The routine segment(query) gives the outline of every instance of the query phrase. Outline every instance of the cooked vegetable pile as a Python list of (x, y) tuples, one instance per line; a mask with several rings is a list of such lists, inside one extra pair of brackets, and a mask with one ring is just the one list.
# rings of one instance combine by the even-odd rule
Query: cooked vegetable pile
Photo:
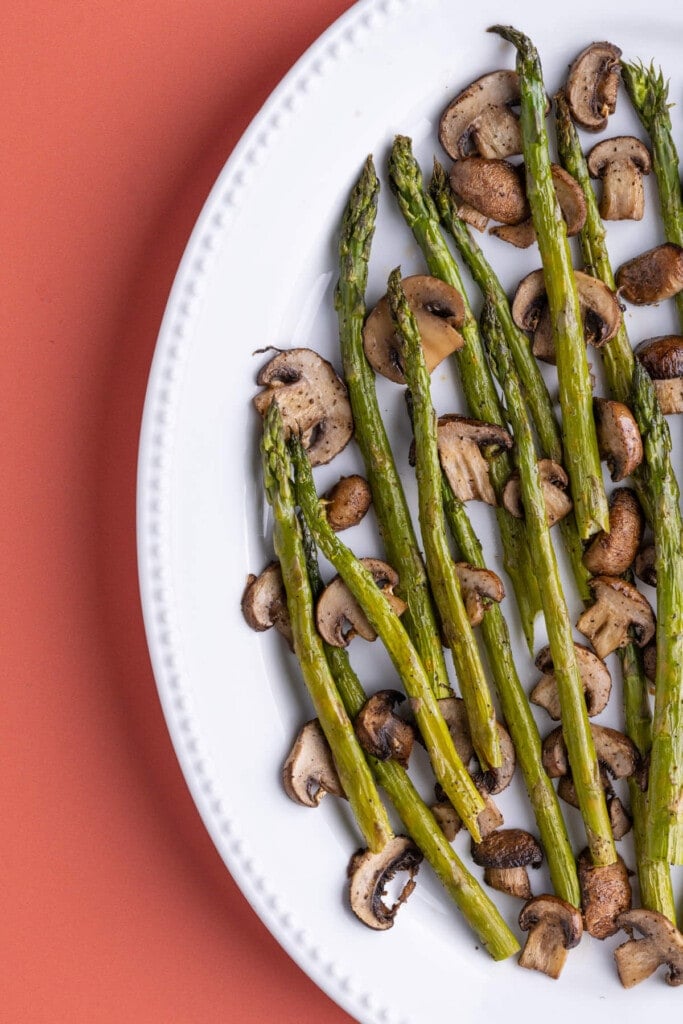
[[(519, 942), (485, 887), (522, 899), (518, 925), (527, 938), (518, 963), (556, 979), (584, 931), (601, 940), (623, 930), (629, 938), (614, 950), (619, 979), (630, 988), (665, 966), (668, 985), (683, 984), (683, 934), (678, 931), (670, 865), (683, 865), (683, 528), (666, 415), (683, 412), (683, 334), (646, 339), (632, 350), (621, 303), (650, 304), (675, 299), (683, 333), (683, 201), (666, 84), (654, 67), (624, 63), (619, 48), (605, 41), (588, 45), (571, 65), (565, 87), (549, 102), (537, 51), (528, 37), (510, 26), (491, 29), (516, 49), (516, 69), (487, 73), (456, 95), (442, 114), (437, 135), (452, 167), (436, 162), (427, 187), (407, 137), (396, 137), (387, 169), (395, 200), (424, 257), (426, 273), (402, 279), (398, 267), (390, 273), (385, 297), (368, 312), (365, 294), (380, 185), (370, 156), (348, 200), (339, 235), (339, 277), (336, 293), (342, 375), (311, 349), (281, 350), (258, 374), (263, 479), (272, 514), (274, 561), (247, 582), (242, 611), (254, 630), (276, 627), (296, 656), (317, 717), (303, 725), (282, 768), (285, 793), (302, 806), (316, 807), (327, 793), (348, 800), (364, 843), (348, 865), (350, 906), (361, 921), (378, 931), (391, 928), (425, 858), (479, 940), (497, 961), (519, 952)], [(543, 614), (549, 644), (535, 655), (540, 677), (528, 693), (513, 660), (502, 579), (489, 568), (466, 508), (474, 500), (494, 507), (505, 567), (526, 640), (533, 653), (535, 619)], [(419, 522), (414, 524), (378, 404), (376, 373), (404, 387), (412, 433)], [(645, 205), (644, 175), (654, 174), (661, 205), (662, 243), (612, 271), (604, 221), (643, 219)], [(486, 229), (503, 242), (524, 248), (537, 244), (541, 263), (509, 298), (471, 231)], [(367, 695), (345, 651), (356, 636), (383, 644), (395, 669), (394, 687)], [(621, 136), (600, 141), (584, 154), (579, 132), (604, 132), (622, 84), (642, 124), (644, 139)], [(429, 374), (447, 358), (456, 365), (468, 414), (435, 415)], [(506, 824), (494, 800), (519, 769), (536, 823), (536, 835)], [(322, 497), (316, 491), (312, 467), (329, 463), (353, 438), (365, 463), (365, 476), (344, 477)], [(384, 550), (382, 557), (358, 558), (339, 535), (362, 520), (372, 503)], [(435, 801), (428, 807), (409, 776), (414, 743), (424, 746), (433, 770)], [(558, 569), (557, 542), (585, 609), (573, 623)], [(579, 808), (585, 835), (579, 855), (571, 848), (562, 803)], [(451, 845), (461, 828), (470, 833), (472, 861), (484, 870), (482, 886)], [(624, 732), (591, 721), (622, 694)], [(539, 361), (555, 365), (561, 416), (557, 416)], [(553, 891), (535, 894), (531, 874), (545, 858)], [(602, 365), (606, 394), (595, 395), (587, 345)], [(615, 844), (631, 830), (636, 862), (626, 865)], [(400, 872), (408, 876), (394, 905), (386, 901), (387, 882)], [(546, 710), (550, 731), (542, 740), (530, 705)], [(396, 835), (379, 791), (392, 803), (406, 833)], [(617, 652), (623, 680), (615, 686), (605, 658)], [(319, 552), (339, 575), (324, 585), (318, 563)], [(465, 266), (481, 295), (467, 297), (460, 266)], [(656, 612), (637, 586), (636, 577), (656, 590)], [(637, 870), (641, 907), (632, 908), (631, 869)], [(582, 265), (576, 269), (568, 236), (577, 236)], [(614, 786), (628, 779), (629, 805)], [(602, 462), (617, 486), (606, 493)], [(549, 131), (560, 159), (552, 163)]]

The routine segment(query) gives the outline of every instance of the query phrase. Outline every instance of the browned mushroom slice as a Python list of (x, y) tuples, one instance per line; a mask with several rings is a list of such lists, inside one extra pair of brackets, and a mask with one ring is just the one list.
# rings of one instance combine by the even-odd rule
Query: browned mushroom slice
[(502, 70), (487, 74), (473, 82), (453, 99), (441, 116), (439, 128), (439, 140), (446, 153), (454, 160), (477, 155), (490, 159), (503, 158), (522, 152), (521, 135), (518, 117), (511, 108), (519, 104), (520, 96), (518, 75), (515, 71)]
[(294, 801), (307, 807), (317, 807), (326, 793), (341, 797), (345, 797), (332, 756), (331, 751), (318, 720), (314, 719), (305, 724), (300, 731), (282, 769), (282, 778), (286, 793)]
[(521, 911), (519, 918), (519, 925), (522, 930), (528, 932), (527, 940), (518, 962), (522, 967), (540, 971), (554, 979), (559, 977), (565, 964), (568, 950), (574, 948), (580, 943), (583, 932), (583, 923), (580, 911), (560, 898), (552, 895), (541, 895), (530, 900)]
[(430, 809), (439, 827), (448, 841), (453, 842), (462, 826), (462, 822), (453, 805), (448, 801), (440, 801), (430, 806)]
[[(599, 764), (614, 778), (618, 779), (631, 777), (640, 763), (637, 749), (630, 738), (616, 730), (591, 723), (590, 727)], [(550, 778), (559, 778), (570, 774), (570, 767), (562, 727), (557, 727), (543, 740), (542, 753), (543, 765)]]
[[(605, 663), (586, 647), (575, 643), (574, 645), (583, 687), (589, 717), (593, 717), (601, 713), (607, 705), (611, 691), (611, 675)], [(561, 720), (561, 710), (557, 681), (555, 677), (550, 647), (546, 646), (538, 654), (535, 661), (536, 666), (543, 674), (530, 695), (531, 702), (545, 708), (552, 720)]]
[[(607, 771), (601, 768), (600, 776), (606, 798), (608, 813), (614, 839), (618, 841), (628, 833), (632, 826), (632, 819), (613, 789)], [(577, 793), (573, 780), (570, 776), (562, 776), (559, 780), (557, 790), (558, 797), (577, 809), (580, 807)]]
[(650, 684), (649, 691), (654, 695), (655, 689), (657, 661), (656, 639), (652, 639), (643, 649), (643, 670), (646, 678)]
[(683, 248), (671, 243), (664, 243), (622, 264), (616, 274), (616, 282), (619, 296), (636, 305), (654, 304), (674, 296), (683, 289)]
[(644, 199), (643, 176), (650, 173), (651, 163), (649, 151), (638, 138), (627, 136), (620, 136), (598, 143), (588, 155), (588, 169), (591, 177), (602, 179), (603, 188), (599, 211), (604, 220), (641, 220), (644, 214)]
[(626, 487), (613, 490), (609, 500), (609, 532), (601, 531), (593, 538), (583, 555), (583, 564), (592, 575), (606, 574), (616, 576), (625, 573), (631, 566), (635, 558), (642, 539), (644, 528), (644, 516), (639, 502), (634, 492)]
[(454, 202), (455, 214), (458, 218), (481, 232), (485, 231), (488, 222), (488, 218), (467, 203), (463, 201), (461, 197), (454, 195), (453, 198)]
[(407, 768), (415, 737), (414, 729), (410, 724), (394, 713), (393, 708), (405, 700), (405, 696), (396, 690), (381, 690), (368, 699), (356, 717), (354, 724), (355, 731), (363, 750), (382, 761), (393, 759), (403, 767)]
[(577, 629), (590, 640), (598, 656), (602, 658), (632, 641), (641, 647), (645, 646), (655, 633), (655, 619), (653, 611), (649, 603), (634, 586), (619, 577), (604, 575), (589, 580), (588, 585), (595, 603), (582, 614), (577, 623)]
[(515, 828), (493, 832), (480, 842), (471, 844), (471, 853), (475, 864), (484, 867), (484, 881), (494, 889), (525, 900), (530, 899), (532, 895), (527, 867), (538, 868), (543, 860), (543, 852), (537, 840), (526, 831)]
[(653, 381), (661, 411), (666, 415), (683, 412), (683, 336), (669, 335), (645, 340), (636, 347), (635, 354), (650, 376)]
[[(430, 374), (445, 357), (463, 347), (464, 341), (459, 331), (464, 319), (464, 300), (457, 290), (439, 279), (425, 275), (416, 275), (403, 279), (402, 286), (407, 300), (416, 319), (428, 370)], [(383, 296), (368, 317), (363, 328), (363, 343), (366, 356), (374, 370), (381, 375), (399, 384), (405, 383), (402, 365), (401, 343), (392, 320), (387, 297)]]
[(592, 865), (590, 852), (586, 848), (578, 857), (578, 871), (584, 917), (584, 925), (589, 934), (598, 939), (604, 939), (616, 933), (619, 929), (617, 918), (630, 908), (632, 896), (628, 870), (620, 856), (616, 862), (609, 865)]
[(651, 543), (642, 547), (635, 558), (634, 570), (639, 579), (651, 587), (656, 587), (657, 581), (657, 577), (655, 565), (655, 545)]
[[(549, 528), (567, 515), (572, 510), (572, 503), (569, 493), (569, 477), (560, 465), (549, 459), (539, 460), (538, 467), (545, 504)], [(519, 471), (515, 470), (507, 481), (502, 494), (502, 503), (504, 508), (516, 518), (523, 518), (524, 513), (523, 509)]]
[[(530, 273), (520, 282), (512, 304), (512, 315), (517, 326), (533, 335), (532, 349), (537, 358), (555, 364), (555, 351), (544, 279), (542, 269)], [(575, 271), (586, 343), (599, 347), (614, 337), (622, 321), (621, 309), (614, 293), (600, 281), (580, 271)]]
[[(683, 984), (683, 934), (663, 915), (652, 910), (634, 909), (621, 914), (617, 920), (617, 927), (629, 933), (630, 939), (616, 948), (614, 955), (621, 983), (626, 988), (631, 988), (650, 977), (661, 966), (666, 966), (668, 971), (665, 977), (666, 983), (674, 987)], [(638, 932), (644, 937), (640, 939), (632, 938), (634, 932)]]
[(486, 217), (507, 225), (518, 224), (529, 217), (529, 208), (524, 185), (524, 169), (501, 159), (487, 159), (480, 157), (471, 157), (454, 163), (450, 172), (450, 182), (453, 192), (466, 203)]
[(642, 438), (636, 421), (630, 409), (623, 403), (602, 398), (594, 398), (593, 404), (600, 458), (606, 462), (613, 481), (618, 482), (631, 475), (643, 460), (643, 447)]
[(498, 575), (490, 570), (478, 567), (465, 562), (457, 562), (455, 566), (470, 624), (474, 627), (480, 624), (486, 611), (492, 603), (500, 603), (505, 596), (505, 590), (502, 581)]
[(606, 128), (609, 116), (615, 111), (619, 78), (621, 50), (616, 46), (608, 42), (593, 42), (579, 54), (571, 65), (566, 88), (567, 99), (573, 119), (587, 130), (597, 132)]
[(334, 531), (339, 532), (358, 524), (363, 518), (369, 509), (372, 499), (370, 487), (367, 481), (360, 475), (355, 474), (343, 477), (321, 497), (325, 505), (325, 514), (330, 525)]
[(607, 799), (608, 812), (612, 829), (612, 833), (615, 841), (619, 841), (630, 832), (633, 823), (631, 817), (618, 796), (614, 795)]
[[(319, 633), (328, 644), (338, 647), (346, 647), (353, 638), (358, 635), (369, 641), (376, 640), (376, 634), (359, 605), (341, 578), (337, 575), (324, 589), (318, 600), (316, 608), (316, 622)], [(399, 581), (398, 575), (391, 567), (381, 560), (372, 558), (361, 558), (361, 562), (372, 575), (376, 583), (386, 598), (394, 613), (400, 616), (405, 611), (407, 606), (393, 591)]]
[[(362, 922), (376, 930), (386, 930), (393, 926), (396, 913), (407, 900), (415, 887), (415, 878), (422, 860), (422, 853), (407, 836), (394, 836), (379, 853), (368, 850), (358, 851), (351, 859), (348, 870), (351, 909)], [(397, 900), (389, 907), (384, 901), (387, 884), (400, 872), (407, 872), (409, 876)]]
[(287, 642), (289, 647), (293, 650), (293, 639), (287, 604), (287, 599), (279, 563), (275, 561), (268, 564), (258, 577), (253, 574), (249, 574), (241, 605), (243, 614), (249, 626), (256, 631), (265, 631), (274, 626)]
[(479, 500), (495, 506), (497, 502), (489, 476), (489, 465), (481, 450), (487, 450), (489, 454), (512, 449), (513, 443), (511, 435), (502, 427), (455, 414), (440, 416), (438, 423), (438, 445), (441, 464), (453, 493), (460, 501)]
[(257, 377), (257, 383), (265, 389), (254, 397), (254, 405), (263, 417), (272, 401), (277, 400), (286, 429), (300, 434), (312, 465), (320, 465), (328, 462), (346, 446), (353, 433), (352, 413), (345, 386), (329, 362), (310, 349), (298, 348), (281, 352), (262, 368)]
[[(585, 224), (587, 213), (586, 201), (581, 187), (575, 179), (559, 165), (551, 164), (551, 172), (560, 208), (566, 224), (567, 236), (572, 237), (580, 232)], [(520, 248), (527, 248), (537, 239), (531, 218), (517, 224), (505, 224), (501, 227), (495, 227), (490, 230), (491, 234)]]
[[(479, 791), (486, 796), (496, 795), (508, 787), (515, 772), (516, 762), (515, 750), (508, 731), (498, 722), (497, 727), (502, 759), (501, 767), (484, 771), (479, 767), (470, 769), (470, 773)], [(468, 769), (475, 760), (475, 753), (471, 738), (464, 701), (460, 698), (450, 697), (438, 699), (439, 707), (449, 729), (455, 748), (463, 763)]]

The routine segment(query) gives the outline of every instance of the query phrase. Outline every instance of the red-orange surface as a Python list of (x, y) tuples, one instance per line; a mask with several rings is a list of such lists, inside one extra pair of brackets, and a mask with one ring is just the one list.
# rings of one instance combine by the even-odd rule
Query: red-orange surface
[(0, 768), (3, 803), (0, 851), (0, 1021), (4, 1024), (215, 1024), (259, 1022), (341, 1024), (350, 1020), (296, 968), (253, 914), (222, 865), (194, 809), (173, 754), (156, 696), (141, 622), (135, 560), (135, 479), (138, 430), (148, 370), (164, 305), (182, 250), (209, 188), (242, 131), (289, 66), (350, 2), (341, 0), (5, 0), (2, 17), (0, 202), (3, 342), (0, 381), (3, 429), (0, 508), (3, 694), (0, 715)]

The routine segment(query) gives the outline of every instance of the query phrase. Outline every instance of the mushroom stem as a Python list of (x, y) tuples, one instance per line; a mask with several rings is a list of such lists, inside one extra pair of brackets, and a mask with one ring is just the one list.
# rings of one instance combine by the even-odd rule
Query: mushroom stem
[(396, 332), (401, 341), (405, 376), (410, 390), (415, 444), (420, 526), (424, 546), (427, 571), (447, 643), (451, 652), (465, 705), (474, 748), (480, 762), (485, 769), (501, 767), (502, 759), (495, 711), (478, 648), (463, 599), (459, 577), (449, 549), (441, 493), (441, 467), (439, 461), (436, 418), (431, 399), (430, 378), (426, 366), (417, 323), (401, 286), (400, 270), (395, 269), (389, 277), (387, 295)]
[(557, 925), (553, 922), (540, 922), (536, 927), (529, 931), (525, 945), (518, 961), (519, 965), (523, 968), (540, 971), (555, 980), (560, 976), (566, 962), (568, 951), (566, 947), (557, 940)]
[[(390, 183), (401, 212), (423, 254), (430, 273), (458, 289), (465, 299), (465, 319), (461, 332), (466, 342), (465, 348), (455, 356), (466, 401), (472, 417), (504, 427), (504, 418), (496, 389), (486, 358), (476, 319), (466, 299), (466, 293), (458, 266), (440, 230), (439, 215), (431, 198), (424, 190), (421, 171), (413, 155), (410, 138), (397, 136), (393, 145), (389, 162)], [(529, 646), (533, 646), (533, 623), (541, 608), (538, 592), (530, 567), (530, 557), (525, 545), (523, 528), (501, 509), (497, 509), (496, 515), (502, 541), (504, 564), (512, 582), (518, 604), (523, 629)], [(511, 465), (509, 457), (503, 453), (489, 459), (490, 476), (494, 491), (499, 495), (510, 473)], [(548, 415), (553, 416), (552, 407), (548, 400)]]

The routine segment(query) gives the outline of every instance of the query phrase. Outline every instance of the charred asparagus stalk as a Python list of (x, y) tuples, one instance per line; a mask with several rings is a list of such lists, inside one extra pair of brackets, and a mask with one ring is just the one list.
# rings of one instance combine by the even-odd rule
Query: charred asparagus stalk
[(512, 43), (517, 49), (517, 69), (520, 79), (522, 140), (527, 179), (527, 194), (540, 251), (555, 344), (566, 468), (570, 478), (579, 535), (585, 540), (600, 530), (609, 530), (608, 506), (603, 480), (592, 408), (592, 391), (578, 294), (564, 222), (553, 185), (545, 117), (547, 99), (538, 54), (530, 39), (512, 27), (496, 26), (490, 30)]

